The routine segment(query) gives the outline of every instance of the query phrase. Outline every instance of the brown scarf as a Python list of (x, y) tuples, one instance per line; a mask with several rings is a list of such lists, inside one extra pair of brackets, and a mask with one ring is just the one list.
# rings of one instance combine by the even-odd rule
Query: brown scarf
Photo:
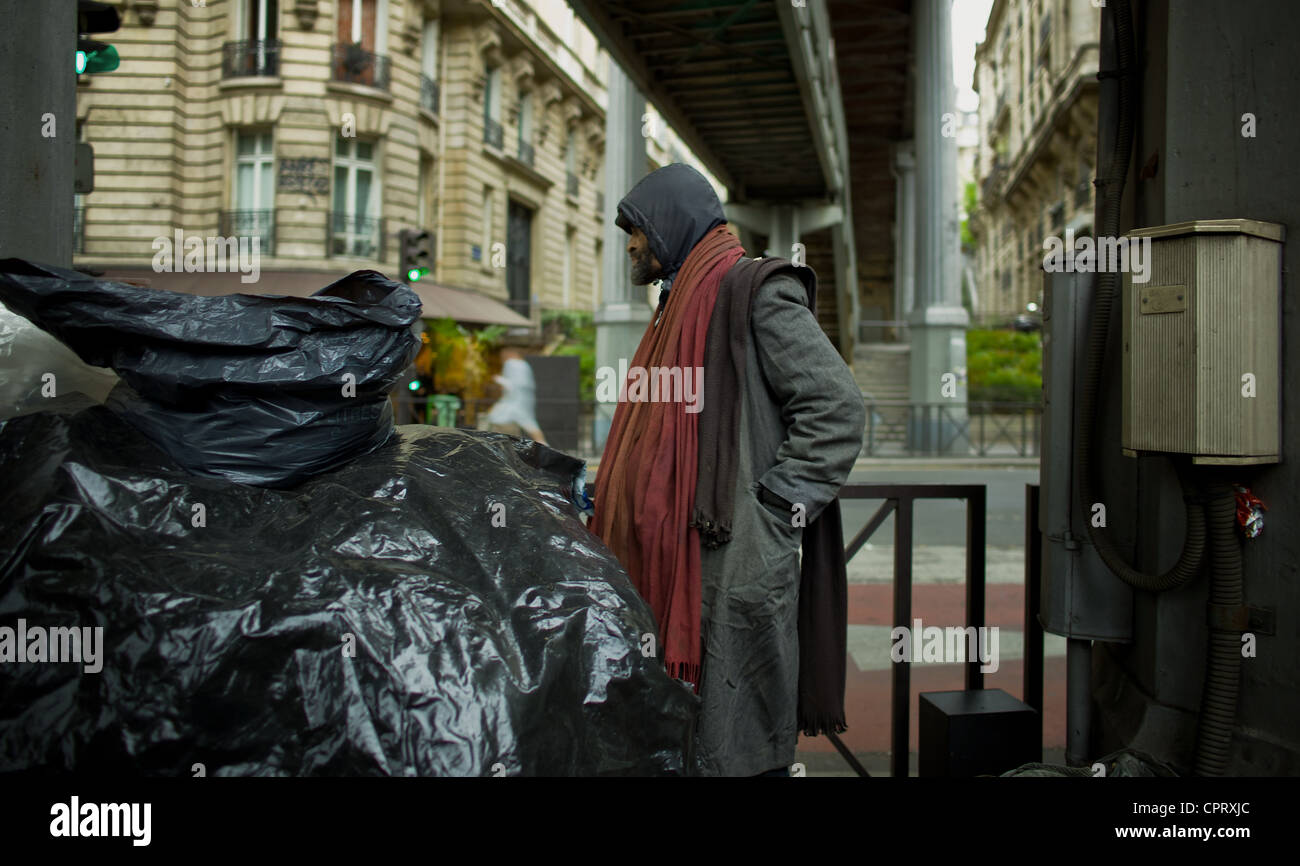
[[(699, 413), (687, 412), (685, 403), (662, 394), (656, 403), (628, 385), (639, 369), (658, 378), (657, 371), (667, 368), (683, 378), (704, 367), (710, 319), (723, 277), (744, 254), (739, 241), (723, 226), (716, 226), (695, 245), (679, 270), (659, 321), (646, 328), (622, 388), (596, 482), (596, 506), (589, 525), (627, 569), (634, 585), (656, 614), (668, 674), (699, 686), (701, 665), (701, 577), (699, 536), (691, 521), (697, 478)], [(707, 380), (698, 398), (708, 407)]]

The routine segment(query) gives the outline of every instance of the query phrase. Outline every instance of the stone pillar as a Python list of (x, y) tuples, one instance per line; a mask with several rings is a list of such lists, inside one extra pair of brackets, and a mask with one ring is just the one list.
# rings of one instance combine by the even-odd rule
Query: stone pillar
[(37, 4), (23, 0), (0, 0), (0, 20), (11, 37), (0, 54), (0, 125), (4, 143), (0, 155), (0, 257), (17, 257), (60, 267), (72, 266), (76, 121), (76, 89), (75, 58), (77, 21), (75, 0), (49, 0)]
[(915, 410), (910, 432), (913, 447), (954, 454), (966, 454), (970, 440), (959, 433), (965, 423), (966, 388), (965, 334), (970, 318), (961, 301), (960, 268), (960, 222), (958, 209), (956, 139), (942, 136), (943, 114), (956, 111), (951, 54), (951, 0), (914, 3), (916, 74), (915, 142), (916, 146), (916, 264), (915, 303), (908, 318), (911, 344), (910, 391), (913, 403), (940, 404), (936, 407)]
[(895, 151), (894, 170), (896, 186), (895, 241), (895, 275), (893, 319), (897, 321), (906, 321), (915, 307), (916, 229), (916, 218), (915, 149), (914, 142), (909, 141), (899, 144)]
[[(594, 317), (596, 325), (596, 364), (598, 369), (605, 366), (618, 370), (620, 359), (631, 360), (653, 312), (646, 302), (646, 287), (633, 287), (630, 281), (630, 264), (626, 251), (628, 236), (612, 221), (616, 205), (648, 171), (646, 147), (641, 130), (646, 101), (635, 85), (616, 63), (611, 61), (609, 71), (604, 164), (607, 210), (610, 216), (604, 228), (601, 284), (603, 293)], [(595, 434), (596, 449), (603, 449), (616, 405), (596, 403)]]

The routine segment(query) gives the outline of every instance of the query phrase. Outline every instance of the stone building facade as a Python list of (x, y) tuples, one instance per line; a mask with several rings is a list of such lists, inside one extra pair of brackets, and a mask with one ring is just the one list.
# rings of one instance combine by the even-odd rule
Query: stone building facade
[[(78, 138), (95, 146), (95, 190), (78, 198), (74, 263), (90, 270), (142, 278), (159, 288), (210, 293), (241, 291), (303, 294), (355, 269), (373, 269), (398, 277), (400, 232), (408, 228), (432, 233), (434, 265), (427, 284), (474, 290), (502, 302), (536, 323), (544, 308), (593, 310), (599, 303), (604, 203), (602, 163), (608, 58), (561, 0), (121, 0), (122, 28), (111, 37), (123, 60), (113, 73), (80, 76), (77, 101)], [(159, 238), (170, 238), (181, 236), (258, 237), (262, 248), (257, 284), (240, 284), (237, 274), (158, 273), (153, 263)], [(648, 153), (664, 147), (648, 139)]]
[(979, 295), (977, 318), (996, 321), (1041, 309), (1043, 241), (1048, 236), (1063, 238), (1068, 229), (1078, 236), (1092, 231), (1097, 112), (1100, 11), (1091, 0), (994, 0), (983, 41), (976, 49), (975, 87), (980, 94), (980, 143), (976, 167), (978, 204), (969, 224), (976, 244), (975, 265)]

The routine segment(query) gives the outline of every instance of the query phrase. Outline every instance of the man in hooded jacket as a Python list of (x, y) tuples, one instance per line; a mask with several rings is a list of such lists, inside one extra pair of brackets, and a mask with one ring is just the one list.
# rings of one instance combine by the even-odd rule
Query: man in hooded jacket
[[(669, 673), (696, 688), (702, 700), (695, 741), (698, 771), (708, 775), (785, 775), (793, 761), (798, 733), (842, 732), (847, 591), (837, 496), (860, 450), (866, 413), (859, 386), (815, 319), (815, 276), (810, 268), (781, 259), (749, 259), (727, 226), (722, 206), (709, 181), (689, 165), (671, 164), (646, 175), (619, 204), (616, 223), (628, 233), (633, 284), (661, 283), (659, 307), (632, 360), (597, 476), (595, 509), (590, 526), (613, 550), (658, 618), (660, 652)], [(672, 384), (702, 371), (703, 398), (693, 407)], [(640, 369), (661, 387), (646, 389)]]

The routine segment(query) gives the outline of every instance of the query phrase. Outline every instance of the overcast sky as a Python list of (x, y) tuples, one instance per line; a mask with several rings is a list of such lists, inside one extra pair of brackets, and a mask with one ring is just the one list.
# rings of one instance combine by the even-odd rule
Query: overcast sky
[(959, 110), (974, 111), (978, 106), (978, 95), (973, 91), (974, 58), (975, 46), (983, 40), (985, 24), (994, 0), (953, 0), (952, 16), (953, 60), (954, 79), (957, 86)]

